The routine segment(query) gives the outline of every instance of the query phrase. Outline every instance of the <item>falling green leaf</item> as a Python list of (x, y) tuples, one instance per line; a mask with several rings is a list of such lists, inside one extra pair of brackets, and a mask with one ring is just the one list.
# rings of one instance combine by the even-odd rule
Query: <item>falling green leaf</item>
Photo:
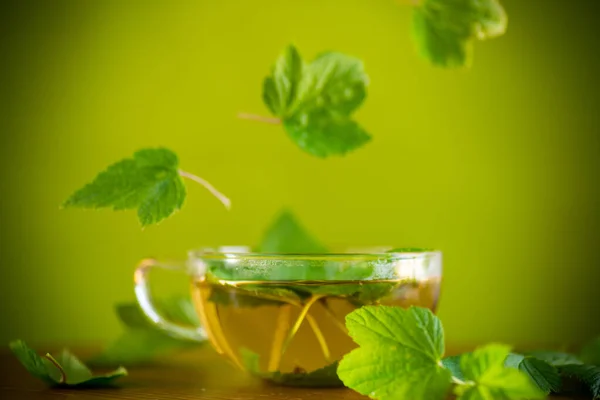
[(343, 155), (363, 145), (370, 140), (370, 135), (351, 118), (352, 113), (361, 105), (365, 98), (368, 79), (361, 61), (357, 59), (338, 52), (323, 53), (307, 64), (303, 62), (296, 48), (290, 44), (277, 59), (270, 76), (265, 79), (263, 87), (263, 99), (272, 114), (280, 118), (287, 133), (294, 142), (305, 151), (317, 157), (326, 157), (332, 155)]
[(186, 190), (178, 171), (178, 159), (175, 153), (165, 148), (153, 148), (137, 151), (132, 158), (128, 158), (111, 165), (108, 169), (101, 173), (91, 182), (76, 192), (64, 203), (64, 207), (101, 208), (111, 208), (115, 210), (137, 209), (140, 222), (144, 226), (162, 221), (181, 208), (186, 196)]
[(105, 387), (113, 385), (116, 379), (127, 375), (127, 371), (121, 367), (110, 373), (103, 375), (98, 375), (94, 376), (87, 366), (67, 350), (63, 350), (59, 355), (55, 357), (49, 354), (43, 357), (39, 355), (24, 342), (20, 340), (10, 342), (9, 347), (24, 367), (34, 376), (42, 380), (52, 386), (78, 388)]
[(434, 65), (447, 68), (467, 66), (471, 64), (474, 41), (487, 39), (499, 36), (505, 33), (507, 22), (507, 15), (498, 0), (423, 0), (414, 8), (412, 26), (412, 34), (420, 54)]

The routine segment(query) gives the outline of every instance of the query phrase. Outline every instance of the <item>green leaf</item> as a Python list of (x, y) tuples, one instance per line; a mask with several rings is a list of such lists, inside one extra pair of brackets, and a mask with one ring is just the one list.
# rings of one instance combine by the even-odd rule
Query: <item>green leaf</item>
[(442, 359), (442, 365), (449, 370), (452, 374), (452, 376), (460, 380), (465, 380), (464, 376), (460, 367), (461, 355), (457, 355), (451, 356)]
[(303, 371), (291, 373), (271, 372), (261, 372), (260, 367), (260, 360), (259, 355), (246, 348), (241, 348), (240, 351), (243, 365), (247, 370), (256, 376), (279, 384), (284, 386), (305, 387), (338, 387), (343, 385), (337, 374), (337, 369), (338, 363), (335, 362), (323, 368), (308, 372)]
[(581, 352), (580, 357), (582, 361), (588, 364), (592, 364), (600, 367), (600, 336), (584, 346)]
[(441, 322), (430, 310), (414, 307), (407, 309), (383, 306), (366, 306), (347, 314), (346, 325), (352, 338), (360, 347), (345, 355), (338, 367), (338, 375), (345, 385), (362, 394), (381, 400), (402, 399), (428, 400), (445, 397), (451, 383), (451, 372), (441, 366), (441, 360), (444, 350), (444, 337)]
[(559, 367), (564, 365), (575, 364), (582, 364), (582, 362), (575, 356), (571, 354), (567, 353), (552, 351), (533, 351), (525, 354), (528, 356), (534, 357), (547, 363), (555, 367)]
[(336, 52), (329, 52), (321, 54), (308, 64), (304, 63), (295, 47), (289, 45), (277, 60), (270, 76), (265, 79), (263, 87), (263, 100), (273, 115), (281, 118), (284, 128), (292, 140), (305, 151), (318, 157), (326, 157), (332, 155), (343, 155), (363, 145), (370, 140), (370, 135), (351, 119), (351, 115), (362, 103), (366, 97), (366, 88), (368, 81), (363, 64), (359, 59)]
[(413, 37), (420, 54), (435, 66), (446, 67), (456, 67), (467, 66), (471, 63), (474, 41), (487, 39), (499, 36), (505, 33), (507, 22), (507, 15), (498, 0), (423, 0), (413, 11), (412, 31)]
[(110, 373), (103, 375), (94, 376), (87, 366), (67, 350), (63, 350), (59, 355), (55, 357), (49, 354), (44, 357), (40, 356), (22, 341), (18, 340), (10, 343), (9, 347), (24, 367), (34, 376), (53, 386), (77, 388), (98, 387), (104, 387), (111, 386), (117, 378), (127, 375), (127, 371), (121, 367)]
[(511, 353), (505, 360), (505, 366), (511, 368), (515, 368), (526, 374), (537, 386), (541, 390), (546, 394), (553, 392), (560, 392), (561, 380), (557, 369), (547, 362), (540, 359), (529, 356), (524, 356), (520, 354)]
[(298, 221), (292, 212), (288, 210), (284, 210), (276, 219), (266, 231), (259, 247), (259, 252), (270, 253), (326, 253), (328, 249), (309, 233)]
[[(137, 303), (116, 304), (115, 311), (126, 330), (101, 353), (90, 361), (90, 365), (105, 366), (123, 365), (132, 366), (147, 363), (159, 357), (173, 352), (196, 347), (203, 344), (195, 342), (173, 338), (158, 328), (148, 320)], [(169, 320), (182, 325), (195, 326), (200, 325), (196, 312), (190, 299), (186, 297), (174, 297), (170, 299), (157, 302), (157, 310)]]
[(64, 207), (101, 208), (111, 208), (115, 210), (137, 209), (139, 220), (143, 226), (159, 222), (168, 217), (181, 208), (186, 196), (186, 190), (178, 171), (178, 157), (171, 151), (164, 148), (142, 149), (135, 153), (133, 157), (122, 160), (110, 166), (96, 177), (93, 181), (77, 191), (64, 203)]
[(345, 155), (346, 153), (358, 148), (367, 143), (371, 137), (363, 128), (346, 116), (323, 108), (316, 109), (306, 109), (300, 111), (292, 117), (284, 120), (283, 124), (289, 136), (298, 146), (307, 152), (315, 156), (324, 158), (330, 155)]
[(455, 392), (460, 400), (527, 399), (543, 399), (545, 395), (526, 374), (517, 369), (505, 367), (504, 363), (511, 349), (507, 346), (496, 344), (492, 344), (477, 349), (473, 352), (462, 355), (460, 363), (460, 367), (465, 379), (465, 383), (456, 387)]
[(594, 399), (600, 398), (600, 367), (593, 365), (586, 365), (575, 364), (571, 365), (565, 365), (558, 368), (562, 376), (575, 379), (585, 384), (588, 388)]
[(300, 80), (302, 76), (303, 62), (297, 50), (293, 45), (289, 45), (279, 57), (276, 62), (273, 68), (272, 74), (264, 79), (263, 94), (263, 100), (273, 114), (280, 117), (286, 117), (289, 110), (296, 98), (296, 94)]
[(299, 84), (298, 95), (295, 105), (296, 110), (301, 109), (325, 109), (344, 116), (350, 116), (362, 103), (366, 97), (366, 87), (368, 83), (368, 77), (364, 70), (364, 66), (361, 60), (338, 52), (327, 52), (320, 55), (306, 67)]
[(174, 352), (199, 346), (200, 345), (189, 341), (178, 340), (155, 330), (135, 328), (126, 330), (97, 356), (89, 361), (91, 365), (98, 366), (112, 366), (121, 364), (128, 366), (134, 366), (146, 364), (150, 361), (157, 359), (158, 357), (170, 354)]

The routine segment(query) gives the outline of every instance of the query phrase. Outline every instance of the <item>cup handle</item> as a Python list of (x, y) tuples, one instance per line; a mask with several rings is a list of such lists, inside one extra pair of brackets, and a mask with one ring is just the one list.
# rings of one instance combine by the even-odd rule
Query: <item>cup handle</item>
[(207, 340), (206, 333), (202, 327), (185, 327), (172, 322), (161, 316), (154, 305), (148, 284), (148, 275), (151, 269), (156, 268), (171, 270), (181, 270), (181, 268), (161, 263), (153, 259), (144, 259), (138, 265), (135, 271), (134, 276), (135, 293), (139, 304), (145, 315), (161, 330), (170, 336), (175, 338), (197, 342), (203, 342)]

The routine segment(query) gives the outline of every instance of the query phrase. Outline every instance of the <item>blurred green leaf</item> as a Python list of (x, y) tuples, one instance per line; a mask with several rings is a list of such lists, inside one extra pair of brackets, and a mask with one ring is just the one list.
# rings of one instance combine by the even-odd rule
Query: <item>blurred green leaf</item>
[[(91, 365), (106, 366), (112, 366), (120, 364), (130, 366), (147, 363), (162, 355), (175, 351), (197, 347), (200, 343), (177, 339), (170, 336), (150, 322), (137, 303), (123, 303), (116, 305), (115, 310), (120, 320), (125, 327), (125, 331), (100, 354), (89, 361)], [(157, 310), (168, 319), (176, 323), (187, 326), (199, 326), (200, 324), (193, 305), (190, 299), (186, 297), (175, 297), (158, 302)]]
[(300, 223), (291, 211), (287, 210), (283, 210), (277, 217), (273, 223), (267, 229), (259, 246), (258, 251), (265, 253), (327, 253), (327, 248), (308, 232)]
[(592, 395), (594, 399), (600, 398), (600, 367), (593, 365), (574, 364), (570, 365), (564, 365), (558, 368), (562, 376), (575, 379), (585, 384)]
[(460, 367), (461, 354), (453, 356), (445, 357), (442, 361), (443, 366), (452, 372), (452, 376), (460, 380), (464, 381), (465, 379)]
[(455, 392), (458, 396), (458, 400), (475, 400), (504, 399), (540, 399), (545, 398), (545, 394), (538, 388), (528, 375), (515, 368), (509, 368), (505, 367), (505, 361), (509, 355), (510, 350), (508, 346), (496, 344), (492, 344), (478, 348), (473, 352), (462, 355), (460, 361), (460, 368), (467, 383), (456, 386)]
[(530, 377), (540, 390), (547, 394), (551, 392), (560, 392), (561, 380), (558, 371), (554, 366), (543, 360), (533, 357), (512, 353), (508, 355), (505, 361), (505, 366), (518, 369)]
[(471, 64), (474, 41), (487, 39), (499, 36), (505, 33), (507, 22), (507, 15), (498, 0), (422, 0), (413, 12), (412, 31), (414, 40), (421, 55), (434, 65), (447, 68), (467, 66)]
[(584, 363), (591, 364), (598, 366), (600, 366), (600, 337), (596, 338), (584, 346), (580, 354), (580, 358)]
[(582, 362), (574, 355), (567, 353), (560, 352), (554, 351), (533, 351), (525, 354), (528, 356), (534, 357), (540, 360), (544, 361), (553, 366), (558, 367), (565, 365), (576, 364), (582, 364)]
[(43, 357), (39, 355), (22, 340), (10, 342), (9, 347), (24, 367), (34, 376), (42, 380), (52, 386), (75, 388), (81, 388), (104, 387), (111, 386), (117, 378), (127, 375), (127, 372), (122, 366), (110, 373), (103, 375), (94, 376), (87, 366), (67, 350), (63, 350), (59, 355), (55, 357), (49, 354)]

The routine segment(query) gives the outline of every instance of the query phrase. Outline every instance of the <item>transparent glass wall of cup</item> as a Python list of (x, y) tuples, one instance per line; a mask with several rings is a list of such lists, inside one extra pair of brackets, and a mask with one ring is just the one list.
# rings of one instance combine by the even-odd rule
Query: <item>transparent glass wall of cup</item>
[[(153, 260), (142, 260), (135, 273), (135, 287), (137, 298), (145, 314), (161, 328), (173, 336), (194, 341), (208, 340), (217, 351), (239, 367), (264, 376), (270, 373), (290, 373), (309, 372), (331, 364), (357, 346), (348, 335), (345, 326), (345, 315), (364, 305), (383, 305), (403, 307), (418, 306), (436, 310), (440, 290), (442, 267), (441, 253), (436, 251), (319, 254), (268, 254), (234, 251), (219, 251), (203, 250), (190, 252), (188, 259), (182, 266), (167, 265)], [(156, 311), (148, 287), (148, 272), (154, 268), (180, 269), (191, 277), (191, 296), (203, 327), (183, 327), (166, 320)], [(253, 366), (247, 364), (251, 358)]]

